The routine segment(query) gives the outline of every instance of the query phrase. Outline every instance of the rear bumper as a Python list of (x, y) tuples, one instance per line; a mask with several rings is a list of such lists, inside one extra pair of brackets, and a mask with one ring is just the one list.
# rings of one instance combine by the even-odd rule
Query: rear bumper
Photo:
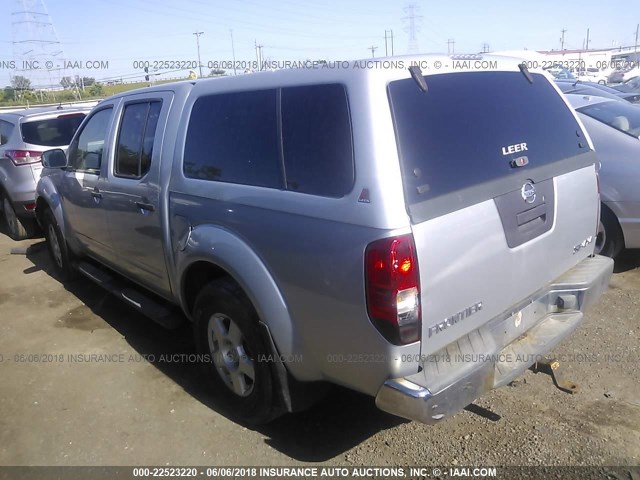
[[(613, 259), (597, 256), (588, 258), (527, 300), (464, 338), (457, 341), (423, 361), (423, 369), (421, 373), (404, 378), (395, 378), (387, 380), (376, 394), (376, 406), (382, 410), (412, 420), (433, 424), (457, 412), (486, 392), (512, 381), (575, 330), (582, 320), (584, 311), (597, 300), (606, 289), (613, 270)], [(527, 326), (524, 333), (516, 331), (523, 321)]]

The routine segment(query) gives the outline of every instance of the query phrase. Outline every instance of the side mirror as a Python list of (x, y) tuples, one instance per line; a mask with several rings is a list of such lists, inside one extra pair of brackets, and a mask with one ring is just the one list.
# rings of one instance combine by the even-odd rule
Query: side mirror
[(67, 166), (67, 158), (65, 152), (61, 149), (54, 149), (46, 151), (42, 154), (41, 164), (46, 168), (63, 168)]

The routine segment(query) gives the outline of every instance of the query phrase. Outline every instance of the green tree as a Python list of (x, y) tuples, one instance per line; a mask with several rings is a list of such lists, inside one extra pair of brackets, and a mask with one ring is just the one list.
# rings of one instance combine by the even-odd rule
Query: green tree
[(224, 76), (226, 72), (222, 69), (212, 69), (209, 74), (209, 77)]
[(11, 80), (11, 86), (16, 90), (22, 90), (22, 91), (31, 89), (31, 81), (27, 78), (23, 76), (15, 75)]
[(72, 78), (68, 76), (64, 76), (60, 82), (60, 85), (65, 89), (69, 89), (73, 87), (74, 86), (74, 82)]
[(89, 94), (92, 96), (100, 96), (104, 95), (104, 87), (101, 83), (97, 82), (91, 86), (89, 90)]
[(12, 101), (16, 99), (15, 89), (11, 86), (6, 86), (3, 90), (3, 95), (6, 101)]

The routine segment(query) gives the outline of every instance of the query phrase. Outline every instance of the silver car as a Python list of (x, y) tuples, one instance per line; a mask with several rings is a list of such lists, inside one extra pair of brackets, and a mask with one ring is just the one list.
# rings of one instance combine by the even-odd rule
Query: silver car
[(42, 170), (41, 159), (42, 152), (55, 147), (66, 148), (78, 127), (90, 109), (89, 107), (57, 107), (32, 108), (0, 114), (0, 207), (11, 237), (16, 240), (27, 238), (34, 233), (35, 221), (35, 190)]
[(640, 190), (638, 186), (640, 179), (640, 107), (626, 102), (592, 96), (574, 95), (566, 95), (584, 124), (592, 139), (601, 165), (599, 175), (601, 190), (601, 217), (595, 251), (614, 258), (625, 248), (640, 248)]

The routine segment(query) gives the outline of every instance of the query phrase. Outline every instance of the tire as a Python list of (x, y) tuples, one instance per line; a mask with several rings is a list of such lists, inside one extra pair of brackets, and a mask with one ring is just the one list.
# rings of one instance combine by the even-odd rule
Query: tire
[(70, 250), (62, 234), (55, 218), (51, 210), (47, 208), (43, 215), (43, 225), (45, 237), (47, 241), (48, 248), (52, 262), (56, 271), (62, 280), (66, 282), (74, 280), (77, 276), (77, 273), (73, 266), (74, 255)]
[(224, 409), (233, 417), (244, 423), (251, 424), (264, 424), (278, 415), (274, 380), (269, 362), (257, 361), (259, 357), (269, 355), (269, 351), (259, 329), (257, 315), (248, 298), (237, 284), (228, 278), (222, 278), (213, 281), (205, 286), (197, 296), (194, 307), (194, 329), (195, 341), (198, 352), (208, 358), (203, 364), (204, 372), (216, 395), (220, 400)]
[(624, 239), (622, 230), (617, 219), (611, 210), (604, 205), (601, 205), (601, 213), (596, 240), (595, 253), (613, 258), (616, 258), (624, 248)]
[(8, 230), (9, 235), (12, 239), (17, 241), (26, 239), (32, 237), (35, 232), (35, 221), (31, 219), (22, 218), (16, 215), (15, 211), (9, 198), (6, 194), (1, 197), (2, 203), (2, 209), (4, 220)]

